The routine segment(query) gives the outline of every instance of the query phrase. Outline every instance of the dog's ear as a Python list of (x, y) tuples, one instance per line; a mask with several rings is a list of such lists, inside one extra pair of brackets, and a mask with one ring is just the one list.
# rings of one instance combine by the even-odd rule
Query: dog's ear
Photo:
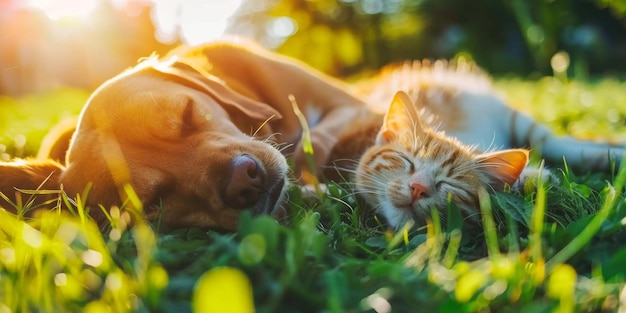
[(218, 78), (195, 66), (182, 62), (164, 62), (151, 65), (156, 71), (174, 78), (182, 84), (207, 93), (211, 95), (214, 99), (222, 104), (229, 114), (235, 114), (242, 113), (255, 120), (264, 121), (270, 118), (274, 119), (281, 119), (282, 115), (276, 110), (268, 104), (256, 101), (233, 90)]
[(36, 159), (39, 160), (52, 160), (64, 164), (66, 155), (73, 135), (75, 131), (78, 120), (78, 116), (64, 119), (53, 127), (43, 139), (38, 153)]
[(22, 206), (32, 195), (20, 192), (20, 190), (27, 191), (53, 191), (51, 192), (42, 192), (36, 195), (37, 199), (35, 205), (39, 204), (58, 196), (58, 193), (54, 192), (60, 190), (59, 178), (64, 169), (59, 163), (52, 161), (37, 161), (22, 160), (8, 163), (0, 163), (0, 192), (9, 199), (8, 203), (5, 198), (0, 195), (0, 207), (12, 212), (16, 211), (15, 204), (21, 202)]

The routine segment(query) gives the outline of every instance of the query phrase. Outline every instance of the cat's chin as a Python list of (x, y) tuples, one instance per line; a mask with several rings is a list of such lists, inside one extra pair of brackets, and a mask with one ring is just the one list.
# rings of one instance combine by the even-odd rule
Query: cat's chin
[(410, 206), (399, 208), (389, 203), (387, 203), (380, 206), (380, 211), (389, 225), (395, 230), (399, 230), (406, 226), (407, 224), (411, 223), (411, 225), (423, 226), (425, 223), (425, 216), (419, 216), (418, 211)]
[[(409, 223), (418, 228), (426, 225), (428, 221), (432, 219), (432, 210), (429, 208), (438, 208), (439, 214), (447, 214), (445, 212), (448, 205), (447, 201), (441, 202), (436, 202), (435, 200), (420, 204), (414, 203), (413, 205), (400, 207), (389, 202), (380, 202), (384, 204), (379, 206), (379, 211), (384, 217), (390, 226), (397, 231), (402, 229)], [(479, 221), (480, 214), (472, 214), (478, 212), (477, 209), (472, 206), (460, 206), (459, 208), (464, 216), (466, 216), (468, 222), (475, 222)]]
[(402, 229), (406, 224), (414, 222), (413, 217), (408, 211), (402, 212), (401, 210), (393, 208), (393, 212), (383, 212), (383, 216), (384, 215), (388, 223), (393, 229), (398, 230)]

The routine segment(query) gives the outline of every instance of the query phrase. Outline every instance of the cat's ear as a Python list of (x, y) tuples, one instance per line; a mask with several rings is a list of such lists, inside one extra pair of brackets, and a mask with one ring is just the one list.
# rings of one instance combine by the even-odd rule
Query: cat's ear
[(513, 185), (519, 178), (522, 172), (526, 166), (529, 158), (529, 151), (524, 149), (510, 149), (483, 154), (480, 159), (481, 169), (491, 180), (490, 185), (497, 190), (503, 190), (505, 185), (513, 186)]
[(377, 144), (384, 144), (398, 138), (403, 134), (407, 132), (416, 136), (415, 132), (420, 132), (423, 128), (415, 105), (404, 91), (398, 91), (394, 96), (389, 106), (385, 115), (383, 124), (377, 136), (376, 141)]

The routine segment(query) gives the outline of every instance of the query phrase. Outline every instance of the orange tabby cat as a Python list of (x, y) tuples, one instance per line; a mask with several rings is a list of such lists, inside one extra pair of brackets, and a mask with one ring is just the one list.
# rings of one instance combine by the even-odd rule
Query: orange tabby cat
[(413, 103), (407, 94), (400, 91), (395, 96), (385, 116), (383, 125), (378, 134), (374, 145), (367, 149), (362, 157), (356, 170), (356, 186), (367, 202), (379, 211), (394, 228), (399, 228), (412, 219), (421, 224), (430, 214), (431, 208), (446, 209), (450, 198), (468, 216), (477, 216), (478, 200), (477, 195), (479, 187), (502, 189), (506, 185), (514, 185), (524, 170), (528, 159), (528, 151), (521, 149), (511, 149), (487, 153), (481, 153), (474, 148), (463, 144), (454, 138), (448, 137), (442, 132), (433, 129), (423, 120), (423, 115), (418, 110), (419, 105)]
[(488, 190), (502, 190), (506, 184), (517, 190), (529, 178), (536, 179), (540, 173), (543, 182), (556, 178), (548, 171), (526, 166), (528, 159), (527, 148), (531, 148), (550, 164), (557, 164), (565, 158), (571, 168), (593, 171), (610, 171), (612, 162), (618, 166), (626, 151), (623, 145), (612, 146), (606, 143), (585, 141), (566, 136), (558, 136), (529, 117), (508, 107), (492, 88), (490, 79), (479, 69), (469, 64), (460, 63), (453, 66), (441, 61), (433, 63), (416, 61), (389, 68), (361, 87), (371, 110), (379, 113), (355, 122), (351, 129), (340, 135), (331, 157), (340, 171), (327, 170), (326, 175), (336, 179), (336, 174), (355, 173), (358, 192), (374, 207), (379, 210), (393, 227), (399, 228), (411, 219), (422, 225), (432, 208), (445, 209), (448, 204), (448, 197), (469, 216), (478, 217), (478, 188), (482, 186)]

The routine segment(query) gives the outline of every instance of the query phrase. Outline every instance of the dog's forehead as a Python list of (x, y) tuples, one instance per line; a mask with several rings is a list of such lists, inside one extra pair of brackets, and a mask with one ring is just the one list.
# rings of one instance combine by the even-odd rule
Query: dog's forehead
[(198, 96), (193, 91), (174, 83), (143, 75), (132, 75), (110, 81), (94, 92), (84, 108), (84, 114), (100, 119), (109, 119), (116, 123), (129, 120), (158, 118), (165, 115), (180, 115), (185, 111), (201, 109), (201, 107), (196, 108), (193, 104)]

